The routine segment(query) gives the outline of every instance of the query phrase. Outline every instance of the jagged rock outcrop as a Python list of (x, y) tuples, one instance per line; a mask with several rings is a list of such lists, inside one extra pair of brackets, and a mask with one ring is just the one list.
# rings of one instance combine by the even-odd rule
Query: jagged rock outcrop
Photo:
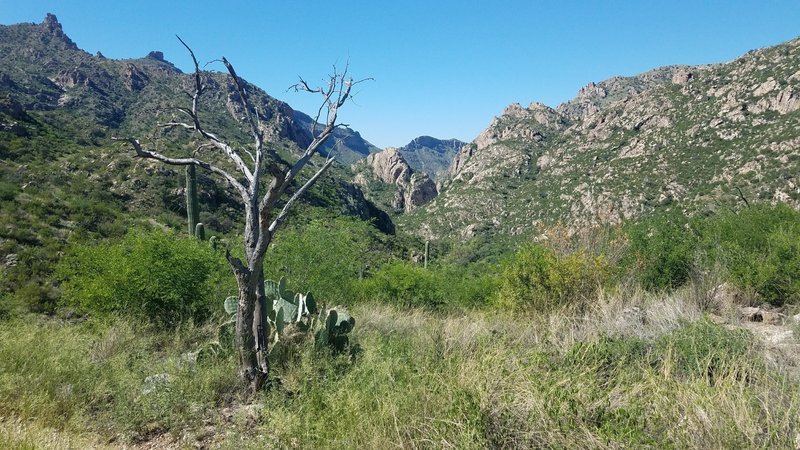
[(76, 44), (63, 32), (62, 26), (54, 14), (48, 13), (42, 23), (42, 27), (50, 33), (51, 35), (71, 49), (77, 50), (78, 48)]
[(371, 167), (374, 175), (377, 179), (387, 184), (405, 184), (410, 180), (411, 170), (407, 163), (400, 154), (398, 150), (390, 147), (380, 152), (369, 155), (366, 159), (367, 165)]
[[(395, 187), (389, 204), (394, 210), (407, 212), (426, 204), (435, 198), (438, 194), (437, 186), (426, 174), (414, 172), (405, 160), (398, 149), (390, 147), (380, 152), (370, 154), (366, 159), (353, 165), (353, 170), (357, 172), (354, 182), (361, 186), (365, 186), (369, 192), (370, 183), (375, 182)], [(386, 197), (383, 202), (389, 203)]]
[(129, 63), (125, 72), (124, 84), (128, 91), (139, 91), (143, 89), (146, 85), (149, 80), (147, 74), (140, 70), (133, 64)]

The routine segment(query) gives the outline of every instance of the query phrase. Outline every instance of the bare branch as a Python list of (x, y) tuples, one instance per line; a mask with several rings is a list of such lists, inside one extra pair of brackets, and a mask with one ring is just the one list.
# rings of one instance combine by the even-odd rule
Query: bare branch
[(245, 149), (243, 151), (247, 154), (254, 163), (256, 162), (256, 159), (251, 152)]
[(326, 172), (335, 161), (333, 158), (329, 158), (321, 168), (299, 189), (292, 195), (276, 218), (268, 228), (269, 232), (272, 233), (281, 225), (286, 218), (291, 208), (298, 199)]
[(177, 127), (182, 128), (188, 129), (194, 131), (195, 129), (194, 125), (186, 124), (188, 123), (176, 122), (167, 122), (165, 123), (161, 123), (156, 125), (167, 130), (170, 130)]
[(749, 208), (750, 206), (750, 205), (747, 199), (744, 195), (741, 189), (737, 186), (736, 186), (740, 199), (744, 202), (745, 206)]
[(202, 144), (197, 147), (197, 148), (193, 153), (193, 155), (198, 155), (201, 151), (202, 150), (210, 148), (213, 148), (213, 145), (209, 144)]
[(218, 175), (225, 179), (228, 183), (236, 189), (246, 203), (248, 201), (247, 190), (243, 184), (224, 170), (212, 164), (196, 158), (171, 158), (156, 152), (142, 148), (140, 141), (133, 138), (112, 138), (113, 140), (126, 142), (130, 144), (135, 151), (137, 157), (152, 159), (160, 161), (167, 164), (184, 166), (185, 165), (194, 164), (202, 168)]
[(236, 73), (233, 67), (227, 59), (223, 56), (222, 61), (233, 80), (234, 84), (242, 102), (245, 112), (245, 116), (251, 132), (253, 136), (257, 141), (261, 141), (262, 139), (261, 133), (258, 127), (257, 116), (255, 121), (250, 110), (251, 106), (245, 89), (240, 79)]
[(181, 36), (176, 35), (176, 37), (187, 50), (189, 52), (194, 64), (195, 68), (194, 76), (195, 78), (196, 92), (192, 98), (196, 100), (197, 95), (201, 94), (203, 89), (200, 77), (200, 72), (198, 62), (193, 51), (180, 37)]
[(178, 36), (176, 36), (191, 55), (195, 67), (194, 78), (195, 90), (192, 96), (192, 108), (176, 108), (180, 111), (188, 115), (193, 121), (193, 127), (184, 127), (189, 129), (193, 129), (206, 139), (210, 141), (230, 158), (234, 164), (245, 176), (251, 187), (254, 183), (254, 177), (238, 153), (214, 134), (207, 131), (202, 127), (197, 112), (197, 108), (198, 100), (204, 89), (201, 78), (201, 74), (198, 61), (190, 47)]

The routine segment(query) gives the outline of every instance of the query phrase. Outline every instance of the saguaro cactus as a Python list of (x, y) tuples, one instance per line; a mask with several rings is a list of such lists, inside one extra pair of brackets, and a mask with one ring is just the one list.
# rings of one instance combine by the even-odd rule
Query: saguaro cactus
[(199, 220), (199, 209), (197, 193), (196, 169), (194, 164), (188, 164), (186, 167), (186, 202), (188, 226), (189, 235), (195, 235), (195, 229)]
[(197, 239), (202, 241), (205, 240), (205, 232), (203, 223), (197, 223), (194, 234)]

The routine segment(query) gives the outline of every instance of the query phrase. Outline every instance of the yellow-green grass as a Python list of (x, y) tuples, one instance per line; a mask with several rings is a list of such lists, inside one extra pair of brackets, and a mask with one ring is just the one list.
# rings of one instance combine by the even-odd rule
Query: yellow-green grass
[[(672, 295), (651, 295), (632, 288), (608, 295), (602, 293), (596, 304), (579, 314), (561, 310), (543, 315), (513, 315), (495, 312), (438, 313), (369, 303), (353, 309), (358, 322), (352, 339), (362, 348), (355, 356), (320, 354), (308, 343), (274, 369), (281, 382), (248, 403), (237, 394), (235, 356), (228, 351), (190, 363), (181, 358), (213, 337), (215, 328), (186, 326), (168, 334), (126, 322), (66, 324), (49, 321), (21, 321), (0, 323), (0, 417), (0, 445), (13, 448), (45, 448), (52, 437), (86, 446), (148, 444), (188, 447), (198, 443), (215, 448), (793, 448), (800, 423), (800, 383), (779, 364), (765, 362), (763, 346), (745, 330), (729, 325), (717, 325), (702, 314), (687, 289)], [(147, 393), (146, 377), (166, 373), (169, 380)]]

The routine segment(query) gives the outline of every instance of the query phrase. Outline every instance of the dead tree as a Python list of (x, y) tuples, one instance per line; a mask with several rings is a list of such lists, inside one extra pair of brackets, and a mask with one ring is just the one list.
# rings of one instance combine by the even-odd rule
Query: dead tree
[(290, 210), (301, 197), (333, 164), (334, 158), (329, 156), (317, 171), (294, 190), (290, 191), (299, 174), (337, 127), (338, 110), (350, 99), (353, 86), (362, 81), (355, 81), (349, 76), (347, 66), (342, 73), (336, 70), (328, 77), (326, 86), (312, 88), (303, 78), (292, 88), (296, 91), (303, 91), (321, 95), (322, 99), (312, 129), (312, 140), (293, 163), (284, 162), (266, 142), (259, 114), (250, 102), (246, 86), (227, 59), (222, 60), (237, 92), (243, 110), (243, 118), (234, 117), (244, 124), (252, 138), (252, 151), (240, 150), (204, 127), (198, 114), (198, 101), (206, 88), (196, 57), (190, 47), (178, 37), (190, 54), (194, 63), (194, 91), (190, 93), (191, 107), (176, 108), (187, 120), (159, 124), (166, 129), (183, 128), (200, 137), (205, 146), (217, 149), (230, 161), (237, 171), (232, 173), (219, 166), (196, 157), (172, 158), (145, 147), (135, 138), (123, 139), (132, 146), (137, 157), (152, 159), (171, 165), (194, 165), (223, 179), (240, 195), (245, 210), (244, 243), (244, 261), (226, 252), (226, 256), (238, 283), (238, 302), (235, 332), (236, 345), (240, 360), (240, 374), (243, 382), (253, 393), (261, 388), (269, 375), (268, 351), (270, 332), (267, 316), (273, 304), (266, 298), (263, 270), (265, 253), (276, 231), (286, 219)]

